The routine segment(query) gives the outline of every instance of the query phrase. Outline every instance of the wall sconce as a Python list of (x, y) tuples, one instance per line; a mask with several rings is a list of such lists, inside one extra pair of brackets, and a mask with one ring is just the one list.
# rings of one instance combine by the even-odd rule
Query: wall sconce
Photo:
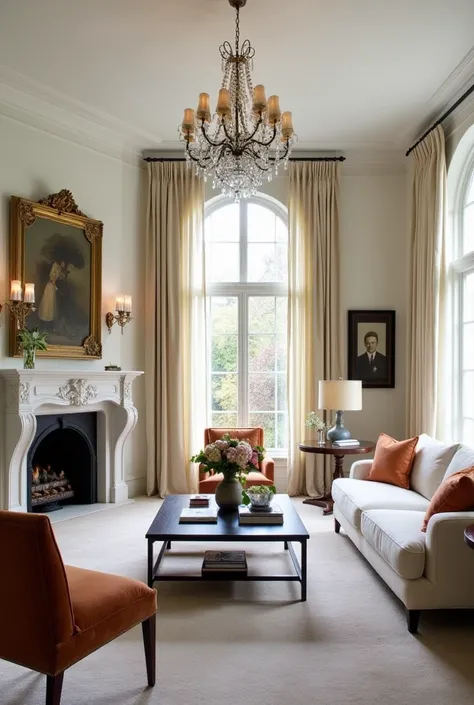
[(116, 299), (115, 308), (117, 312), (115, 316), (111, 311), (106, 314), (106, 324), (109, 330), (109, 335), (111, 332), (111, 328), (116, 322), (122, 328), (122, 335), (124, 326), (132, 320), (131, 314), (132, 298), (130, 295), (119, 295)]
[[(35, 296), (34, 283), (25, 283), (25, 289), (23, 297), (22, 284), (20, 280), (11, 280), (10, 300), (4, 304), (10, 309), (10, 313), (15, 317), (17, 330), (22, 330), (26, 328), (26, 320), (29, 314), (34, 310)], [(2, 311), (3, 305), (0, 304), (0, 312)]]

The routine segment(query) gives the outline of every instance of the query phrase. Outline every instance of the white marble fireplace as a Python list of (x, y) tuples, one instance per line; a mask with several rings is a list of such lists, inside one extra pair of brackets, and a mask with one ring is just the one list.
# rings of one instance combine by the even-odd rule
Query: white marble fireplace
[(122, 502), (128, 500), (128, 487), (125, 481), (123, 456), (125, 442), (136, 424), (138, 412), (132, 401), (132, 384), (134, 379), (144, 373), (139, 371), (49, 370), (2, 369), (0, 373), (0, 509), (27, 511), (28, 505), (27, 458), (29, 449), (36, 435), (37, 415), (97, 412), (97, 498), (99, 503)]

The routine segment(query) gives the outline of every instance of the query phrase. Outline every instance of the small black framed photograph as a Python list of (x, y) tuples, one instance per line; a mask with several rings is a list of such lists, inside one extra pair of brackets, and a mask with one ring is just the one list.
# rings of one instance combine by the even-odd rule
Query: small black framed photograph
[(348, 310), (348, 380), (362, 380), (362, 388), (395, 388), (395, 310)]

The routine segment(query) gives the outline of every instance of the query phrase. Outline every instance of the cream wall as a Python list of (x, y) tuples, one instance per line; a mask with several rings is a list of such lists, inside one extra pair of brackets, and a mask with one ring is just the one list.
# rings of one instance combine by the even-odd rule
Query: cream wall
[[(351, 309), (394, 309), (396, 313), (396, 385), (394, 389), (367, 389), (363, 391), (363, 410), (359, 412), (346, 412), (345, 422), (355, 438), (375, 440), (382, 431), (401, 439), (405, 437), (406, 334), (408, 303), (408, 260), (407, 209), (408, 203), (407, 174), (398, 163), (384, 168), (359, 167), (351, 162), (349, 157), (341, 166), (340, 211), (342, 341), (345, 365), (347, 365), (347, 311)], [(277, 179), (263, 186), (262, 191), (287, 204), (288, 194), (287, 175), (281, 174)], [(279, 489), (283, 489), (285, 474), (283, 468), (278, 468)], [(206, 195), (210, 199), (216, 192), (208, 187)], [(346, 472), (350, 465), (347, 461)]]
[[(145, 169), (106, 155), (0, 114), (0, 302), (4, 302), (9, 296), (9, 199), (14, 195), (36, 200), (64, 188), (71, 190), (80, 209), (88, 215), (104, 222), (103, 252), (103, 275), (102, 320), (108, 310), (113, 310), (114, 296), (119, 292), (131, 293), (133, 297), (134, 318), (122, 335), (116, 326), (109, 335), (104, 322), (102, 331), (103, 359), (94, 361), (41, 359), (36, 363), (39, 367), (83, 370), (102, 367), (112, 361), (125, 369), (144, 370), (144, 323), (143, 319), (144, 297), (144, 227), (145, 207), (144, 200), (146, 176)], [(135, 382), (134, 397), (139, 413), (138, 423), (126, 446), (126, 476), (131, 496), (144, 493), (146, 468), (144, 401), (145, 379)], [(21, 360), (8, 357), (8, 339), (7, 314), (5, 310), (0, 316), (0, 368), (20, 367)]]

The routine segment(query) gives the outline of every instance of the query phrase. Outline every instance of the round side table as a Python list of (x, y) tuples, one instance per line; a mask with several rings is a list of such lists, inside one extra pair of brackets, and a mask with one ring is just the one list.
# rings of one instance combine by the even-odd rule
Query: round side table
[(474, 524), (467, 526), (464, 532), (464, 536), (466, 544), (471, 548), (474, 549)]
[[(348, 447), (342, 447), (336, 446), (330, 441), (326, 441), (325, 444), (320, 444), (316, 441), (302, 441), (298, 445), (299, 450), (303, 452), (328, 455), (333, 455), (335, 459), (333, 477), (333, 481), (343, 476), (343, 460), (346, 455), (351, 455), (366, 454), (373, 451), (376, 444), (371, 441), (366, 441), (362, 440), (358, 446)], [(315, 499), (311, 498), (303, 500), (303, 503), (321, 507), (323, 508), (323, 515), (332, 515), (334, 502), (330, 493), (323, 497)]]

